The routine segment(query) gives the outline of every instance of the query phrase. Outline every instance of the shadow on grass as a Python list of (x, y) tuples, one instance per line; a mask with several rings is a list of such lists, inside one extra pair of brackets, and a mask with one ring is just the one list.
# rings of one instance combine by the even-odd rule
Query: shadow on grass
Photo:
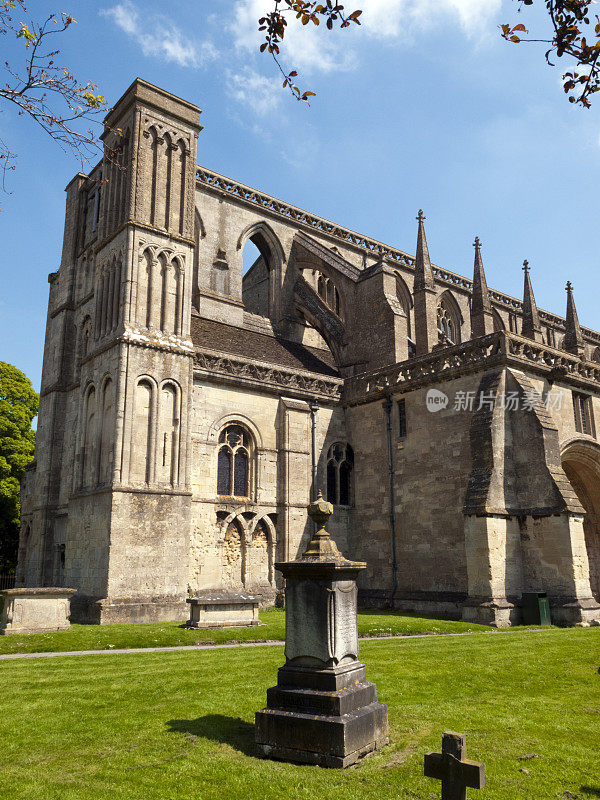
[(255, 756), (254, 743), (254, 725), (239, 718), (230, 717), (218, 714), (211, 714), (191, 720), (171, 720), (165, 723), (171, 732), (189, 734), (187, 736), (200, 737), (220, 743), (227, 744), (246, 755)]
[(600, 788), (585, 785), (580, 787), (581, 792), (582, 791), (587, 795), (600, 798)]

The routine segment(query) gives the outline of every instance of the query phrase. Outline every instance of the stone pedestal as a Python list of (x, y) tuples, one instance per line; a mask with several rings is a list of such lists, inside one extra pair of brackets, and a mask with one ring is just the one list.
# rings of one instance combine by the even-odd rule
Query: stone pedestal
[(187, 600), (190, 605), (190, 618), (187, 627), (194, 628), (240, 627), (257, 626), (261, 624), (258, 616), (259, 598), (243, 593), (228, 592), (220, 590), (206, 590)]
[(331, 504), (320, 499), (309, 507), (309, 513), (320, 527), (300, 560), (275, 564), (286, 580), (286, 664), (278, 670), (278, 684), (267, 691), (267, 707), (256, 713), (256, 753), (262, 757), (329, 767), (347, 767), (388, 742), (387, 706), (377, 702), (376, 686), (366, 680), (366, 669), (358, 660), (357, 603), (356, 577), (365, 564), (346, 560), (339, 552), (322, 525), (333, 511)]
[(0, 635), (48, 632), (71, 629), (70, 620), (70, 600), (77, 590), (68, 588), (52, 587), (24, 588), (6, 590), (0, 593), (2, 600), (2, 612), (0, 618)]

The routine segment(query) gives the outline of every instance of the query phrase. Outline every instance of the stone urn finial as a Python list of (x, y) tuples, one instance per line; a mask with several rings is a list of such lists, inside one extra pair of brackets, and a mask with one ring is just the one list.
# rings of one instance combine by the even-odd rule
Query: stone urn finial
[(333, 506), (323, 498), (321, 491), (319, 491), (316, 501), (310, 504), (307, 510), (309, 516), (317, 526), (317, 530), (312, 537), (305, 551), (302, 556), (302, 560), (339, 561), (345, 561), (345, 560), (325, 528), (328, 518), (333, 514)]

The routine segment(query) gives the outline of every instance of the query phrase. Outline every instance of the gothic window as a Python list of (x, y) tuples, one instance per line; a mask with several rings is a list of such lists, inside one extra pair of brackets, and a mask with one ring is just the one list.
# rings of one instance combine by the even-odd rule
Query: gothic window
[(438, 305), (437, 312), (437, 319), (438, 333), (440, 342), (451, 344), (458, 344), (460, 341), (460, 324), (456, 312), (446, 298), (442, 297)]
[(252, 442), (249, 434), (241, 425), (233, 424), (226, 427), (220, 434), (217, 462), (217, 495), (245, 498), (250, 497), (251, 465), (250, 458), (252, 450)]
[(509, 328), (512, 333), (517, 333), (518, 331), (518, 326), (517, 317), (515, 313), (510, 311), (509, 316)]
[(351, 475), (354, 463), (353, 451), (350, 445), (341, 443), (336, 443), (329, 448), (327, 459), (327, 501), (337, 505), (350, 505), (352, 501), (352, 494)]
[(600, 347), (597, 347), (593, 352), (592, 356), (592, 360), (597, 363), (600, 363)]

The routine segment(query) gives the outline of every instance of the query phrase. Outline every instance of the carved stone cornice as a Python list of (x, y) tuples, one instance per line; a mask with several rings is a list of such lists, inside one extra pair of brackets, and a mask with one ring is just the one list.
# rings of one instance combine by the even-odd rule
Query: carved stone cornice
[(228, 355), (224, 355), (205, 349), (197, 349), (194, 358), (194, 374), (210, 378), (228, 379), (238, 384), (252, 385), (263, 392), (267, 387), (279, 393), (283, 389), (287, 394), (296, 393), (305, 396), (322, 398), (332, 401), (339, 401), (343, 383), (343, 379), (321, 376), (314, 373), (289, 369)]

